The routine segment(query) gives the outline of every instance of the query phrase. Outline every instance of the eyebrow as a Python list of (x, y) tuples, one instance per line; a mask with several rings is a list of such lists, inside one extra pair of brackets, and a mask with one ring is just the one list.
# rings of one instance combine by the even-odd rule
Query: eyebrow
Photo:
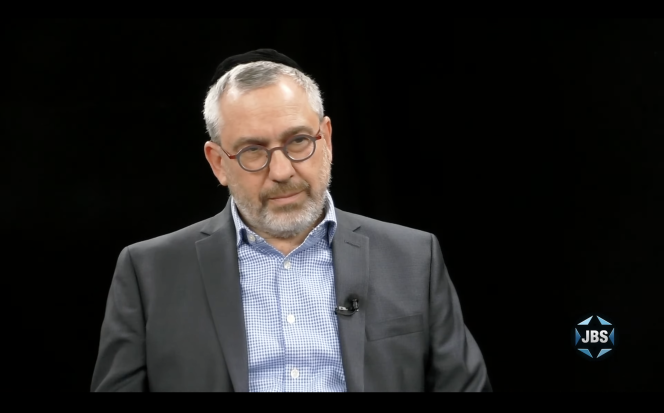
[[(263, 137), (240, 137), (235, 143), (232, 148), (234, 152), (238, 152), (238, 148), (248, 144), (266, 146), (270, 141), (270, 139)], [(310, 126), (304, 125), (298, 125), (287, 129), (280, 133), (279, 140), (283, 141), (293, 136), (303, 132), (308, 134), (312, 136), (314, 132)]]

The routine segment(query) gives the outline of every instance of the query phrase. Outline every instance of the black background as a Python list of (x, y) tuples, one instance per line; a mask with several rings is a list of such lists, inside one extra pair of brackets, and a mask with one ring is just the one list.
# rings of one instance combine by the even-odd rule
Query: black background
[[(208, 84), (217, 64), (227, 56), (262, 47), (273, 47), (295, 59), (321, 85), (326, 109), (333, 122), (333, 198), (340, 209), (432, 232), (438, 236), (464, 311), (465, 321), (482, 348), (495, 391), (628, 390), (659, 390), (661, 386), (662, 284), (664, 89), (664, 20), (543, 20), (459, 19), (423, 21), (404, 18), (395, 21), (254, 19), (244, 20), (25, 20), (4, 22), (6, 85), (2, 95), (3, 141), (8, 142), (11, 186), (3, 217), (8, 233), (10, 272), (25, 285), (9, 294), (23, 324), (19, 344), (26, 388), (63, 391), (89, 391), (106, 299), (117, 256), (124, 246), (178, 229), (216, 214), (225, 204), (227, 193), (215, 180), (202, 154), (206, 135), (201, 111)], [(613, 322), (618, 342), (611, 358), (590, 364), (571, 345), (574, 324), (595, 313)]]

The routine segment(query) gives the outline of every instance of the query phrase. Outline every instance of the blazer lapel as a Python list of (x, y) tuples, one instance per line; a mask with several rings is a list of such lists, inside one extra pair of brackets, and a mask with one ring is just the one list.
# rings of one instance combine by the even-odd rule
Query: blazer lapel
[(208, 301), (219, 341), (221, 345), (229, 374), (235, 391), (240, 392), (249, 392), (248, 358), (244, 316), (241, 295), (241, 290), (235, 228), (230, 210), (230, 204), (227, 204), (225, 209), (211, 220), (201, 232), (210, 235), (196, 242), (197, 254)]
[(364, 392), (364, 355), (365, 333), (365, 313), (362, 308), (367, 296), (367, 283), (369, 268), (369, 237), (353, 232), (360, 227), (350, 215), (337, 209), (336, 213), (338, 226), (332, 242), (335, 282), (335, 289), (337, 305), (348, 306), (351, 298), (358, 298), (359, 311), (350, 316), (337, 315), (342, 360), (348, 392)]

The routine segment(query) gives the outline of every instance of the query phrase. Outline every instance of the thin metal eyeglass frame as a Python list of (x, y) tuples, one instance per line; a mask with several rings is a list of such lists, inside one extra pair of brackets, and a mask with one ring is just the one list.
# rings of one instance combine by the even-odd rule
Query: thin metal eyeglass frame
[[(248, 172), (257, 172), (263, 170), (270, 164), (272, 155), (274, 151), (281, 150), (288, 159), (292, 162), (302, 162), (310, 158), (316, 152), (316, 141), (321, 139), (322, 135), (320, 129), (314, 136), (302, 134), (295, 135), (289, 139), (284, 146), (268, 149), (258, 145), (251, 145), (244, 148), (234, 155), (230, 154), (226, 151), (218, 144), (222, 151), (227, 155), (229, 159), (236, 159), (241, 168)], [(258, 169), (252, 170), (245, 168), (238, 158), (242, 153), (252, 148), (256, 148), (256, 147), (268, 152), (266, 164)], [(311, 154), (302, 159), (294, 159), (290, 157), (285, 148), (294, 140), (298, 138), (304, 138), (302, 137), (308, 138), (314, 144)]]

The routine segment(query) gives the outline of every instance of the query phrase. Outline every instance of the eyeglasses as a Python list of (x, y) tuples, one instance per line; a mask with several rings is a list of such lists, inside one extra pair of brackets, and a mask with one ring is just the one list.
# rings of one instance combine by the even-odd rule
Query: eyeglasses
[(319, 130), (313, 137), (305, 134), (299, 134), (292, 137), (288, 140), (284, 146), (268, 149), (262, 146), (256, 145), (247, 146), (234, 155), (231, 155), (227, 152), (219, 145), (223, 152), (231, 159), (236, 159), (241, 167), (248, 172), (257, 172), (263, 169), (269, 165), (274, 151), (281, 150), (287, 158), (294, 162), (301, 162), (310, 158), (316, 150), (316, 141), (322, 138)]

